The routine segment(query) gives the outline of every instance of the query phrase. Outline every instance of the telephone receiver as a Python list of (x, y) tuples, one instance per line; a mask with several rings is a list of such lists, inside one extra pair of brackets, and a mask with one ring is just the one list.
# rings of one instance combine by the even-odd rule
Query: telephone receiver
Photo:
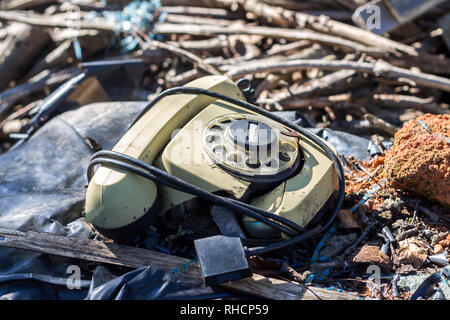
[(240, 88), (227, 77), (214, 75), (200, 78), (176, 89), (170, 89), (158, 96), (133, 124), (111, 151), (101, 151), (93, 156), (88, 172), (90, 181), (87, 189), (85, 219), (104, 235), (118, 241), (131, 238), (148, 229), (158, 217), (173, 208), (198, 197), (224, 207), (239, 215), (239, 222), (248, 238), (267, 239), (295, 239), (301, 232), (307, 232), (332, 210), (334, 218), (342, 202), (343, 194), (343, 173), (332, 146), (312, 133), (299, 133), (301, 128), (277, 117), (248, 102)]

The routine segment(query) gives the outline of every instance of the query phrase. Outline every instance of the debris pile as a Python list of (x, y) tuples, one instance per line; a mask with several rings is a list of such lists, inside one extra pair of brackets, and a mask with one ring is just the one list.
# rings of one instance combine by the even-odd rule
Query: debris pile
[[(357, 207), (355, 217), (363, 227), (358, 245), (353, 247), (343, 259), (334, 271), (338, 275), (343, 272), (354, 276), (337, 281), (333, 281), (333, 271), (328, 279), (329, 284), (345, 286), (347, 291), (362, 289), (357, 283), (365, 280), (356, 275), (355, 269), (369, 273), (375, 272), (370, 267), (376, 266), (381, 273), (381, 281), (376, 285), (372, 282), (366, 283), (364, 296), (373, 298), (382, 299), (410, 298), (421, 283), (415, 279), (416, 275), (428, 276), (448, 265), (448, 239), (450, 235), (450, 217), (446, 207), (417, 194), (417, 193), (394, 188), (388, 183), (385, 174), (390, 151), (385, 155), (381, 155), (369, 161), (360, 161), (349, 158), (345, 159), (348, 169), (346, 175), (349, 206)], [(406, 123), (402, 133), (397, 133), (396, 138), (405, 136), (405, 128), (410, 128), (415, 121)], [(393, 277), (403, 285), (392, 285)], [(432, 115), (427, 115), (418, 120), (428, 119)], [(436, 154), (443, 149), (436, 149)], [(390, 150), (396, 148), (395, 144)]]

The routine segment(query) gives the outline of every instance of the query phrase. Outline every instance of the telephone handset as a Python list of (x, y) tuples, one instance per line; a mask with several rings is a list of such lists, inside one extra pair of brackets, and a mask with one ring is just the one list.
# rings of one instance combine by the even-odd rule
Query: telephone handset
[[(147, 227), (155, 220), (159, 209), (158, 188), (154, 182), (128, 172), (101, 166), (95, 173), (88, 186), (86, 201), (86, 219), (94, 225), (100, 232), (112, 238), (124, 238), (142, 230)], [(114, 147), (113, 151), (118, 152), (151, 164), (159, 153), (171, 139), (171, 134), (177, 129), (184, 126), (190, 119), (207, 105), (211, 104), (215, 99), (205, 96), (183, 95), (173, 95), (161, 101), (142, 116), (126, 133)], [(243, 95), (238, 88), (224, 77), (218, 77), (214, 76), (193, 81), (190, 85), (221, 92), (238, 99), (243, 99)]]
[[(111, 151), (100, 151), (93, 156), (88, 171), (89, 183), (86, 199), (86, 220), (90, 222), (103, 234), (114, 239), (132, 238), (138, 233), (147, 230), (159, 215), (176, 206), (196, 197), (215, 203), (243, 216), (242, 225), (248, 237), (257, 238), (284, 238), (281, 242), (261, 248), (254, 248), (253, 253), (262, 253), (301, 241), (324, 230), (336, 216), (343, 199), (344, 178), (342, 168), (333, 148), (326, 142), (302, 128), (290, 122), (247, 102), (241, 89), (225, 76), (206, 76), (190, 82), (186, 86), (169, 89), (160, 94), (141, 115)], [(318, 225), (321, 217), (331, 209), (328, 222)], [(100, 165), (94, 175), (93, 168)]]

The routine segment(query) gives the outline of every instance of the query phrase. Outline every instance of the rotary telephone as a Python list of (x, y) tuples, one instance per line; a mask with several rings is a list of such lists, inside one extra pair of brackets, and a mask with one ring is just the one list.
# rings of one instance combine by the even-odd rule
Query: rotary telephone
[[(336, 216), (343, 199), (344, 179), (341, 165), (332, 146), (312, 133), (253, 104), (245, 95), (248, 91), (242, 90), (227, 77), (213, 75), (197, 79), (184, 86), (166, 90), (156, 97), (141, 114), (111, 151), (100, 151), (93, 155), (88, 170), (89, 183), (86, 198), (86, 219), (102, 234), (117, 241), (135, 236), (150, 227), (157, 217), (178, 205), (197, 197), (226, 208), (237, 215), (247, 237), (259, 239), (276, 239), (280, 240), (265, 246), (249, 248), (238, 248), (236, 256), (262, 254), (295, 244), (324, 231)], [(205, 255), (205, 250), (227, 243), (223, 237), (215, 242), (197, 242), (196, 247), (199, 259)], [(217, 282), (233, 279), (229, 270), (239, 270), (239, 267), (231, 267), (213, 279)], [(207, 254), (215, 260), (219, 259), (221, 249)], [(208, 263), (200, 261), (206, 278)], [(245, 270), (240, 276), (249, 274)]]

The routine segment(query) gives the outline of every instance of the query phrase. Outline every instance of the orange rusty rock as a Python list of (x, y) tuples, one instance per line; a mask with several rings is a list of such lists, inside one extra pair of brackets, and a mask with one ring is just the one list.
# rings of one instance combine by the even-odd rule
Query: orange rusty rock
[[(450, 206), (450, 143), (446, 141), (443, 137), (450, 138), (450, 115), (435, 115), (427, 114), (414, 120), (407, 122), (395, 135), (395, 140), (394, 144), (386, 154), (384, 171), (384, 175), (389, 186), (422, 195), (430, 199), (435, 200), (446, 206)], [(434, 134), (427, 132), (416, 120), (422, 121)]]
[[(379, 183), (383, 177), (383, 171), (379, 169), (372, 179), (368, 179), (367, 175), (364, 171), (358, 170), (351, 170), (351, 175), (346, 177), (346, 186), (345, 190), (347, 194), (356, 193), (369, 188), (374, 187), (375, 183)], [(374, 172), (378, 167), (383, 165), (385, 157), (384, 155), (380, 155), (372, 160), (370, 163), (367, 161), (361, 161), (360, 164), (364, 167), (370, 172)]]
[(371, 171), (375, 169), (380, 165), (384, 164), (385, 159), (385, 155), (381, 155), (377, 157), (371, 162), (369, 169)]

